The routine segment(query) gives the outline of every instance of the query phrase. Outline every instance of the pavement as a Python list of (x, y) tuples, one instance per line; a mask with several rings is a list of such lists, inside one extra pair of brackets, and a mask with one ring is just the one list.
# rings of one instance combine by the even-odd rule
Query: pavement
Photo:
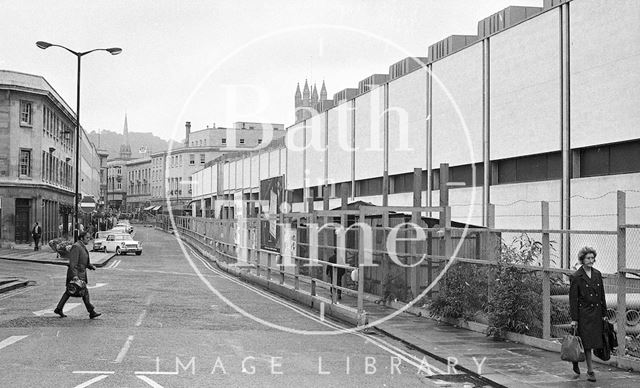
[[(42, 246), (40, 250), (34, 251), (33, 246), (26, 244), (17, 244), (12, 248), (0, 248), (0, 260), (10, 260), (28, 262), (32, 262), (44, 264), (61, 265), (68, 266), (68, 259), (58, 257), (57, 253), (53, 251), (49, 246)], [(90, 257), (91, 263), (97, 267), (103, 267), (108, 263), (115, 254), (116, 253), (90, 252)]]
[[(433, 319), (405, 313), (386, 319), (392, 313), (397, 312), (394, 308), (366, 300), (365, 306), (370, 322), (384, 319), (375, 326), (375, 331), (368, 334), (372, 340), (383, 337), (403, 345), (409, 350), (428, 358), (427, 367), (436, 361), (441, 369), (452, 369), (453, 373), (435, 376), (430, 382), (435, 382), (437, 386), (448, 386), (543, 387), (640, 387), (640, 374), (596, 362), (594, 369), (598, 380), (594, 383), (586, 381), (586, 364), (580, 364), (583, 372), (578, 379), (574, 379), (570, 364), (561, 360), (558, 353), (515, 342), (496, 340), (483, 334)], [(41, 251), (34, 251), (30, 249), (0, 249), (0, 259), (34, 263), (66, 265), (66, 261), (58, 259), (48, 246)], [(189, 314), (189, 318), (203, 307), (199, 301), (207, 295), (201, 290), (196, 293), (189, 291), (190, 300), (196, 302)], [(114, 255), (92, 252), (91, 259), (96, 266), (105, 266)], [(166, 275), (177, 276), (187, 275), (189, 267), (174, 272), (172, 259), (168, 257)], [(356, 306), (356, 298), (344, 293), (339, 303), (350, 306)], [(469, 384), (458, 378), (469, 375), (477, 376), (481, 379)], [(319, 296), (330, 299), (328, 290), (317, 288)], [(121, 266), (112, 265), (111, 271), (119, 271), (120, 277), (125, 274)], [(160, 233), (154, 230), (146, 233), (151, 238)], [(169, 285), (165, 283), (162, 287), (156, 287), (154, 292), (159, 292)], [(146, 273), (148, 266), (138, 268), (139, 273)], [(350, 344), (356, 353), (362, 350), (354, 344)], [(254, 299), (243, 298), (248, 307)], [(282, 313), (278, 313), (285, 321), (290, 320)], [(301, 289), (305, 290), (308, 284), (301, 283)], [(164, 247), (156, 254), (166, 253)], [(239, 323), (237, 313), (232, 319)], [(173, 289), (182, 284), (172, 283)], [(156, 277), (166, 273), (157, 271)], [(321, 347), (320, 343), (313, 346)]]

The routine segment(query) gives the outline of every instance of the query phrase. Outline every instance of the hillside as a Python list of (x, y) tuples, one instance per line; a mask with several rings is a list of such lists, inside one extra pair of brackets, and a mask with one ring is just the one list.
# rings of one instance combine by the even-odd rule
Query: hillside
[[(169, 142), (149, 132), (129, 132), (129, 139), (132, 152), (132, 158), (138, 158), (146, 156), (138, 151), (144, 146), (152, 152), (167, 150)], [(107, 130), (103, 130), (100, 135), (98, 132), (93, 131), (88, 134), (89, 138), (95, 145), (98, 148), (107, 150), (109, 154), (109, 159), (116, 158), (119, 154), (120, 147), (124, 140), (123, 134)]]

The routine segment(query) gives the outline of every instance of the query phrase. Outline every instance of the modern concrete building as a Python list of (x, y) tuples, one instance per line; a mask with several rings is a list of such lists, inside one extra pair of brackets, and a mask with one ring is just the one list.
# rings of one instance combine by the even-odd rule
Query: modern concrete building
[[(60, 234), (59, 225), (68, 226), (74, 206), (75, 176), (75, 113), (49, 83), (42, 76), (0, 70), (0, 240), (23, 243), (31, 240), (30, 229), (37, 220), (42, 226), (43, 232), (42, 240), (46, 241)], [(79, 186), (81, 194), (87, 198), (100, 199), (100, 169), (104, 159), (82, 130), (80, 138), (81, 181)]]
[[(627, 222), (640, 223), (640, 130), (640, 87), (640, 39), (640, 2), (588, 0), (544, 1), (543, 7), (509, 7), (478, 22), (478, 35), (453, 35), (428, 47), (408, 64), (392, 65), (388, 77), (377, 75), (365, 78), (357, 88), (345, 89), (334, 96), (335, 106), (287, 127), (287, 146), (209, 166), (193, 180), (207, 182), (196, 190), (195, 199), (209, 199), (256, 191), (261, 181), (282, 175), (287, 189), (293, 192), (293, 210), (305, 211), (304, 197), (319, 200), (324, 186), (331, 188), (330, 208), (339, 206), (340, 187), (348, 187), (351, 200), (361, 200), (380, 205), (412, 205), (413, 168), (423, 169), (423, 205), (438, 204), (439, 164), (450, 164), (450, 179), (463, 185), (451, 189), (452, 219), (478, 225), (489, 224), (491, 204), (495, 206), (495, 226), (507, 228), (540, 228), (542, 200), (550, 203), (551, 228), (616, 230), (616, 190), (627, 191)], [(590, 244), (615, 253), (615, 244), (603, 237), (597, 241), (584, 241), (575, 236), (570, 243), (563, 240), (562, 265), (574, 255), (566, 247)], [(613, 266), (616, 258), (602, 255), (604, 260)]]
[(205, 167), (205, 165), (215, 159), (224, 155), (231, 155), (254, 149), (261, 149), (283, 137), (285, 133), (283, 124), (247, 122), (237, 122), (230, 128), (212, 126), (192, 133), (190, 121), (185, 123), (185, 138), (184, 145), (180, 144), (174, 145), (166, 152), (159, 152), (151, 154), (152, 174), (152, 192), (150, 202), (154, 207), (163, 206), (165, 211), (167, 199), (171, 202), (172, 208), (182, 211), (192, 209), (187, 205), (192, 201), (193, 189), (192, 175)]

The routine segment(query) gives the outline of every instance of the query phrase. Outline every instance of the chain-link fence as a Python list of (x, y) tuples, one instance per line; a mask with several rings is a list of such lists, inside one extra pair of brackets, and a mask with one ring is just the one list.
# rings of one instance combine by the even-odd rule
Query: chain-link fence
[[(505, 332), (515, 332), (543, 339), (560, 338), (569, 331), (571, 319), (569, 312), (569, 277), (579, 266), (577, 253), (584, 246), (593, 247), (597, 252), (596, 268), (602, 272), (608, 309), (606, 314), (619, 333), (620, 355), (640, 357), (640, 225), (624, 224), (624, 217), (619, 217), (617, 230), (500, 229), (494, 228), (463, 228), (464, 224), (441, 227), (441, 220), (422, 217), (415, 210), (393, 213), (396, 207), (368, 213), (364, 211), (318, 211), (311, 213), (292, 213), (282, 217), (289, 230), (278, 235), (280, 240), (275, 249), (264, 251), (260, 236), (265, 221), (259, 219), (227, 220), (181, 217), (176, 222), (179, 228), (195, 232), (202, 243), (212, 245), (229, 259), (239, 256), (244, 249), (248, 249), (248, 261), (283, 277), (290, 276), (306, 281), (313, 288), (332, 288), (331, 272), (343, 267), (342, 287), (359, 295), (363, 293), (382, 302), (414, 302), (414, 306), (428, 308), (432, 314), (487, 324), (489, 334), (501, 335)], [(282, 268), (284, 252), (294, 257), (294, 268)], [(350, 280), (350, 272), (360, 267), (362, 284)], [(318, 266), (304, 265), (315, 259)], [(619, 214), (625, 211), (624, 203), (618, 210)], [(160, 220), (163, 226), (168, 227), (166, 220)], [(543, 219), (541, 225), (550, 224)]]

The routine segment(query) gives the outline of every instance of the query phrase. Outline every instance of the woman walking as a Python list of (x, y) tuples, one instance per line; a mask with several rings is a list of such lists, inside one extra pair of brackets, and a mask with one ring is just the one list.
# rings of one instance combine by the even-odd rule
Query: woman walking
[[(578, 254), (578, 259), (582, 266), (570, 277), (570, 291), (569, 295), (570, 303), (571, 327), (577, 328), (577, 332), (583, 344), (587, 366), (587, 379), (592, 382), (596, 381), (592, 363), (592, 349), (599, 349), (604, 346), (602, 337), (603, 331), (603, 320), (606, 320), (606, 313), (607, 309), (601, 273), (593, 267), (597, 253), (592, 247), (583, 247)], [(577, 378), (580, 374), (579, 363), (573, 362), (573, 370)]]

